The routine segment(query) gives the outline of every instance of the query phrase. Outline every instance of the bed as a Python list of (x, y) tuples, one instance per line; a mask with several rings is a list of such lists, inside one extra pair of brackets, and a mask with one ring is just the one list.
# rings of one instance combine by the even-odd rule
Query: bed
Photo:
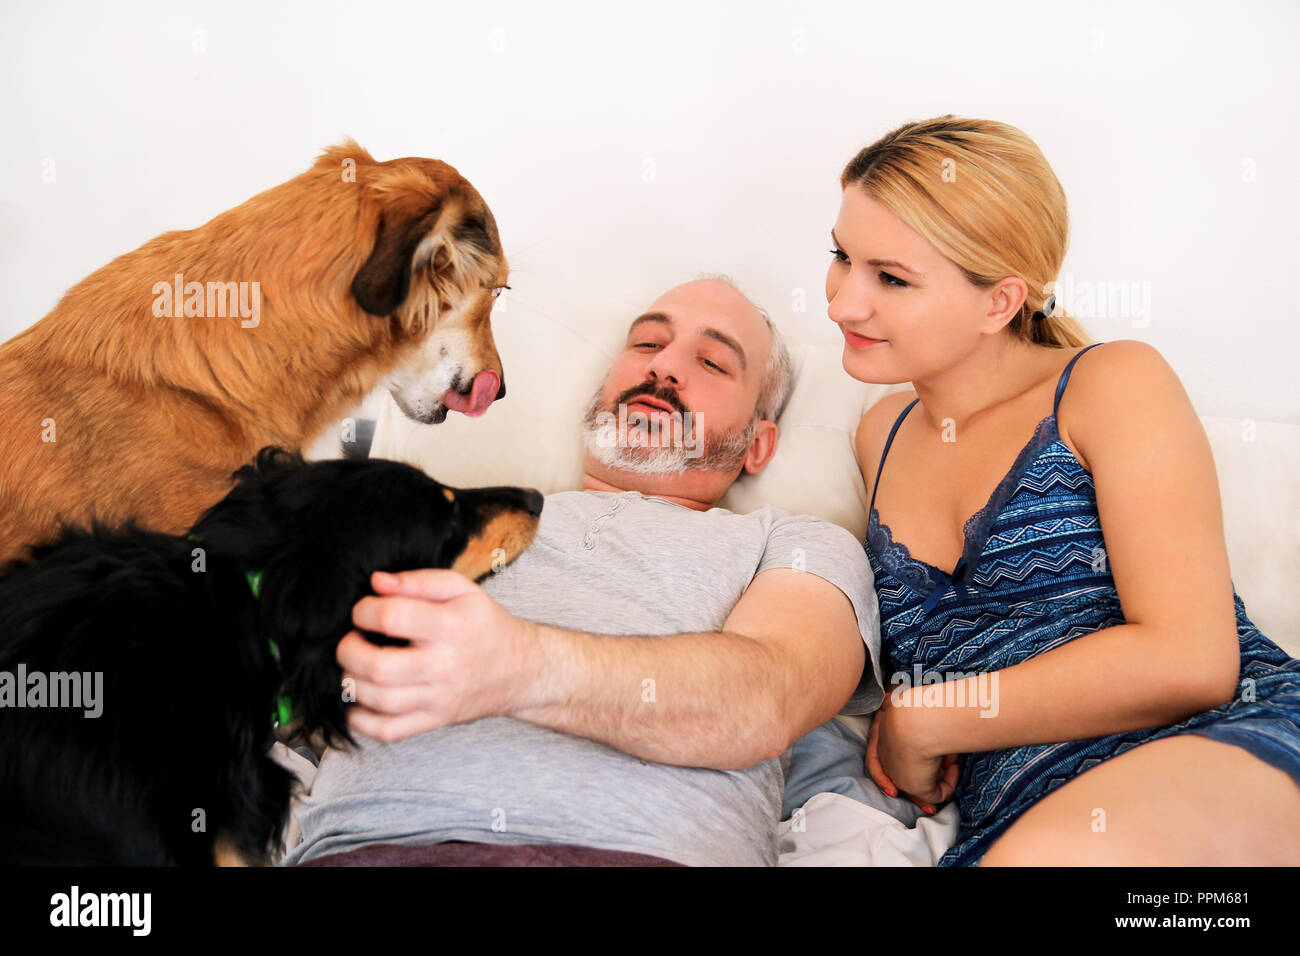
[[(509, 395), (479, 419), (454, 415), (438, 427), (407, 420), (382, 390), (310, 447), (308, 458), (340, 455), (340, 435), (354, 443), (355, 434), (373, 432), (369, 455), (412, 462), (443, 482), (458, 486), (513, 484), (535, 487), (545, 494), (582, 488), (579, 424), (583, 409), (622, 343), (628, 322), (644, 305), (558, 283), (519, 283), (519, 291), (502, 298), (494, 315), (494, 333), (504, 365)], [(1292, 656), (1300, 655), (1300, 622), (1289, 592), (1300, 571), (1300, 525), (1294, 520), (1278, 523), (1276, 515), (1300, 515), (1300, 425), (1202, 415), (1219, 476), (1233, 583), (1257, 627)], [(907, 386), (868, 385), (851, 379), (841, 368), (841, 348), (787, 326), (777, 317), (791, 347), (796, 379), (792, 396), (781, 418), (778, 452), (761, 475), (741, 478), (719, 504), (741, 513), (769, 504), (791, 512), (814, 514), (864, 538), (867, 500), (853, 452), (853, 434), (862, 412), (888, 393)], [(952, 803), (911, 830), (883, 813), (834, 793), (811, 797), (798, 820), (783, 821), (778, 830), (780, 865), (933, 865), (955, 838), (959, 813)], [(309, 789), (314, 766), (280, 747), (279, 756)], [(860, 732), (864, 723), (849, 721)]]

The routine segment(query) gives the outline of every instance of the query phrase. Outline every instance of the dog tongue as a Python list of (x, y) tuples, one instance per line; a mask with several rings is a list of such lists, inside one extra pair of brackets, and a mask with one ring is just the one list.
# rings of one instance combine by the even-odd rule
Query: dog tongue
[(443, 397), (443, 403), (448, 408), (462, 413), (469, 417), (477, 417), (487, 411), (499, 392), (500, 388), (500, 379), (497, 373), (491, 370), (484, 370), (475, 377), (470, 393), (464, 396), (454, 389), (449, 389)]

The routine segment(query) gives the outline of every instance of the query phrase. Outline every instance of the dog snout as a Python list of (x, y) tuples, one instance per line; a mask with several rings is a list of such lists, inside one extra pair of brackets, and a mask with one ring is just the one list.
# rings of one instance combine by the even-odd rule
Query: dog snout
[(543, 509), (544, 503), (544, 498), (539, 491), (532, 489), (525, 489), (524, 501), (526, 510), (531, 517), (539, 517)]
[(452, 568), (475, 580), (510, 563), (531, 545), (539, 527), (539, 519), (544, 503), (543, 497), (536, 489), (507, 486), (452, 491), (454, 506), (469, 537), (462, 554), (452, 563)]

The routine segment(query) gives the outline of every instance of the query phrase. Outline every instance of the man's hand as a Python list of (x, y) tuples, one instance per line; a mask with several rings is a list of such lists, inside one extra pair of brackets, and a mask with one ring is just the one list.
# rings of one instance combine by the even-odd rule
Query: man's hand
[(865, 650), (851, 602), (835, 585), (807, 572), (773, 568), (756, 576), (719, 631), (658, 635), (600, 635), (516, 619), (476, 585), (454, 571), (432, 569), (402, 573), (396, 586), (376, 572), (371, 582), (378, 596), (362, 598), (354, 607), (353, 622), (357, 627), (411, 640), (411, 647), (376, 647), (352, 631), (340, 643), (337, 656), (346, 676), (355, 680), (357, 706), (350, 708), (349, 727), (379, 740), (396, 740), (441, 727), (499, 714), (602, 743), (639, 758), (680, 766), (735, 770), (777, 757), (793, 740), (829, 719), (850, 695), (864, 668)]
[(524, 695), (534, 684), (535, 643), (532, 624), (511, 615), (476, 584), (454, 570), (426, 569), (392, 575), (375, 571), (370, 582), (378, 596), (365, 596), (354, 606), (352, 620), (356, 627), (410, 640), (410, 647), (380, 647), (367, 642), (358, 631), (350, 631), (339, 644), (336, 655), (346, 678), (354, 679), (356, 705), (349, 709), (349, 728), (380, 741), (394, 741), (440, 727), (469, 722), (487, 716), (507, 715), (529, 704)]
[(955, 790), (960, 772), (957, 754), (933, 755), (918, 741), (918, 722), (926, 716), (919, 687), (899, 692), (903, 697), (902, 706), (894, 704), (894, 692), (887, 694), (880, 708), (871, 720), (865, 763), (868, 776), (890, 796), (896, 796), (901, 792), (928, 813), (936, 813), (937, 805), (949, 799)]

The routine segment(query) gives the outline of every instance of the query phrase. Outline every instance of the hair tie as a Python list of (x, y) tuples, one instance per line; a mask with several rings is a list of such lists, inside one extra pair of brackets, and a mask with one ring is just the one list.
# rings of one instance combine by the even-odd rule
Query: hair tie
[(1040, 321), (1050, 316), (1054, 310), (1055, 302), (1055, 293), (1046, 301), (1045, 310), (1035, 311), (1032, 316), (1035, 321)]

